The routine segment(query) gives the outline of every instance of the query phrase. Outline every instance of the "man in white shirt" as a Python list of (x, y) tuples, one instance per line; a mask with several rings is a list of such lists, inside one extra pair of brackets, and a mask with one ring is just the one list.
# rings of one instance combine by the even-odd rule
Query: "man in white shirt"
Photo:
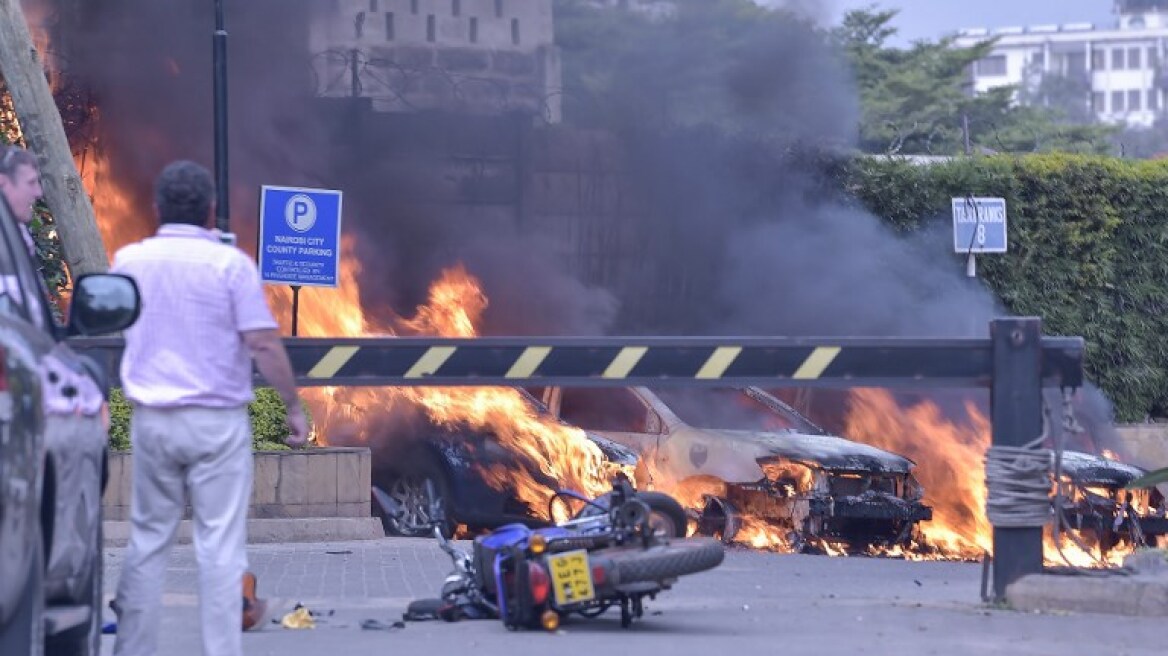
[(157, 652), (162, 590), (168, 554), (189, 492), (199, 573), (203, 648), (205, 656), (242, 656), (240, 583), (247, 568), (246, 521), (253, 476), (248, 403), (252, 402), (252, 358), (268, 382), (278, 391), (288, 408), (289, 446), (305, 445), (308, 425), (300, 407), (293, 372), (266, 300), (255, 264), (241, 250), (221, 242), (217, 233), (207, 229), (212, 214), (214, 189), (209, 171), (193, 162), (179, 161), (165, 167), (155, 183), (155, 205), (161, 225), (156, 235), (117, 251), (111, 271), (132, 275), (141, 288), (142, 316), (125, 334), (126, 345), (121, 366), (121, 381), (133, 408), (131, 438), (134, 458), (131, 509), (132, 531), (116, 598), (119, 622), (115, 656), (152, 656)]

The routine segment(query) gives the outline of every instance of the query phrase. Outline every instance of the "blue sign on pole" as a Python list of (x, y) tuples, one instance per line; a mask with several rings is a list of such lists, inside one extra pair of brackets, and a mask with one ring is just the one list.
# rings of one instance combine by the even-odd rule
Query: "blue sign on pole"
[(1006, 203), (1003, 198), (966, 198), (952, 198), (952, 205), (955, 252), (962, 254), (1007, 253), (1007, 232)]
[(342, 191), (294, 188), (264, 185), (261, 189), (258, 258), (261, 278), (265, 283), (303, 286), (338, 287), (341, 222)]

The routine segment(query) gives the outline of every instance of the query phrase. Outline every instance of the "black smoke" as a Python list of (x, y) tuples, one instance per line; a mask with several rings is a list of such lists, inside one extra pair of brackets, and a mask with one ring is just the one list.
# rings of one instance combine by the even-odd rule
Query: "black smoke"
[[(839, 192), (825, 163), (835, 153), (849, 154), (855, 145), (860, 103), (846, 63), (813, 20), (780, 11), (748, 21), (722, 25), (711, 7), (728, 3), (685, 0), (677, 19), (648, 28), (639, 39), (564, 41), (566, 129), (586, 127), (613, 134), (625, 153), (614, 165), (625, 188), (645, 210), (622, 218), (619, 244), (588, 267), (572, 264), (551, 238), (556, 217), (523, 214), (521, 167), (481, 173), (481, 188), (463, 190), (479, 207), (464, 213), (434, 199), (444, 193), (446, 158), (426, 144), (455, 143), (463, 156), (524, 151), (524, 135), (542, 129), (527, 115), (474, 119), (445, 115), (381, 115), (353, 101), (317, 99), (319, 53), (309, 47), (308, 26), (331, 4), (301, 0), (252, 0), (228, 3), (233, 224), (245, 246), (253, 243), (260, 184), (319, 186), (344, 189), (346, 230), (356, 237), (364, 305), (374, 314), (410, 316), (438, 272), (460, 261), (483, 280), (490, 301), (485, 332), (496, 334), (696, 333), (809, 336), (985, 336), (990, 318), (1007, 312), (979, 282), (964, 277), (962, 261), (948, 252), (944, 217), (934, 217), (934, 228), (907, 240)], [(111, 160), (110, 177), (132, 192), (140, 230), (150, 224), (149, 183), (166, 162), (182, 156), (212, 166), (211, 3), (199, 0), (104, 0), (84, 3), (44, 0), (64, 11), (60, 47), (70, 76), (91, 92), (100, 111), (94, 141)], [(608, 90), (579, 86), (582, 62), (609, 68)], [(727, 31), (740, 37), (728, 48), (717, 45)], [(580, 4), (556, 0), (557, 10)]]

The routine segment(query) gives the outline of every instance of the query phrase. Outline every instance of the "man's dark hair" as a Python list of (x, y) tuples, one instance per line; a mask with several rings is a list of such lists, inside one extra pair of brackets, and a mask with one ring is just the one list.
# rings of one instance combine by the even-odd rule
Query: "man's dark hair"
[(172, 163), (165, 167), (156, 180), (154, 195), (161, 223), (177, 223), (203, 226), (207, 224), (214, 193), (214, 187), (211, 174), (199, 164), (184, 159)]
[(19, 166), (28, 166), (36, 170), (38, 167), (37, 159), (33, 153), (23, 148), (13, 145), (0, 145), (0, 174), (12, 179), (16, 171)]

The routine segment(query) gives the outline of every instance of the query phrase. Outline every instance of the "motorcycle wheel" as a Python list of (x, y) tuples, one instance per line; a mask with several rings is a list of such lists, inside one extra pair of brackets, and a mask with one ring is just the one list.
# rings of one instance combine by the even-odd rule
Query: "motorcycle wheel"
[(719, 541), (709, 538), (692, 538), (643, 549), (618, 549), (597, 551), (596, 556), (610, 559), (617, 573), (617, 580), (622, 584), (665, 581), (711, 569), (721, 564), (724, 558), (724, 547)]

